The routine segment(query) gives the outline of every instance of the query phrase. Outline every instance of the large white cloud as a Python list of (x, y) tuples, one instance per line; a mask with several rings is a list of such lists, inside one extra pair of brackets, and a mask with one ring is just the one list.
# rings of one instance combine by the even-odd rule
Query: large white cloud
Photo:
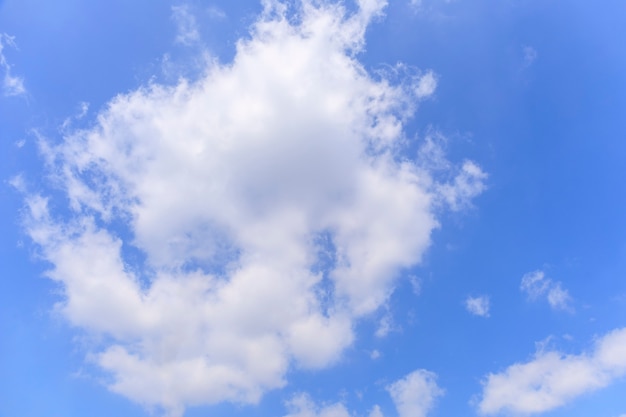
[[(54, 209), (45, 196), (29, 195), (26, 228), (52, 266), (48, 276), (60, 283), (64, 296), (56, 307), (72, 324), (101, 338), (102, 344), (89, 357), (111, 376), (109, 388), (138, 402), (180, 414), (185, 406), (230, 401), (255, 403), (266, 390), (284, 386), (289, 368), (323, 368), (338, 360), (354, 338), (354, 321), (371, 313), (385, 303), (401, 270), (417, 264), (430, 242), (430, 234), (438, 225), (436, 214), (444, 205), (457, 210), (484, 188), (485, 173), (468, 160), (456, 172), (452, 166), (434, 171), (449, 178), (439, 183), (423, 154), (415, 162), (402, 155), (403, 124), (434, 79), (431, 73), (395, 83), (369, 75), (355, 56), (363, 48), (366, 26), (386, 6), (382, 0), (360, 0), (358, 11), (348, 15), (340, 4), (302, 4), (294, 18), (280, 2), (265, 2), (265, 11), (251, 29), (250, 37), (239, 41), (232, 64), (212, 63), (199, 80), (170, 86), (153, 84), (114, 98), (98, 116), (92, 128), (72, 131), (57, 143), (42, 140), (42, 150), (56, 184), (67, 194), (69, 214)], [(145, 261), (131, 262), (130, 253), (145, 254)]]
[(512, 365), (502, 372), (488, 375), (484, 383), (483, 394), (478, 406), (479, 410), (482, 414), (495, 414), (501, 412), (509, 412), (515, 414), (528, 414), (544, 412), (561, 406), (583, 394), (606, 386), (626, 374), (626, 327), (612, 331), (597, 340), (592, 352), (575, 355), (569, 355), (554, 351), (539, 351), (531, 361)]

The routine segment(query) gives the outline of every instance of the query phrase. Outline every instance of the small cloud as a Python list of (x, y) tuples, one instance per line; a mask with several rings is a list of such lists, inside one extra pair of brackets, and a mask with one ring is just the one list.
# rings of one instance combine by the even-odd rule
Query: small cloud
[(545, 339), (535, 342), (535, 345), (536, 355), (539, 355), (544, 353), (552, 349), (555, 344), (555, 337), (552, 335), (548, 335)]
[(537, 58), (538, 56), (537, 50), (532, 47), (528, 46), (524, 46), (523, 49), (523, 64), (524, 68), (527, 68), (531, 66)]
[(82, 119), (87, 113), (89, 109), (89, 103), (87, 102), (82, 102), (79, 104), (79, 108), (80, 110), (76, 117), (78, 119)]
[(408, 4), (411, 9), (417, 14), (424, 14), (430, 17), (436, 17), (440, 16), (440, 9), (442, 5), (446, 5), (451, 3), (455, 0), (408, 0)]
[(468, 296), (465, 301), (465, 306), (468, 312), (474, 315), (486, 318), (490, 316), (490, 300), (488, 296), (482, 296), (474, 297)]
[(8, 180), (8, 184), (12, 187), (19, 192), (24, 193), (26, 190), (26, 184), (22, 174), (19, 174), (14, 176)]
[(521, 290), (526, 293), (530, 300), (534, 300), (538, 298), (546, 292), (550, 284), (550, 280), (545, 278), (544, 272), (538, 270), (526, 274), (523, 276), (520, 287)]
[(369, 414), (369, 417), (384, 417), (384, 416), (379, 406), (377, 405), (375, 405)]
[(487, 188), (485, 182), (488, 176), (480, 167), (471, 161), (465, 161), (461, 169), (452, 182), (443, 184), (439, 188), (439, 192), (442, 199), (449, 206), (452, 211), (459, 211), (466, 208), (471, 207), (471, 200), (483, 192)]
[(374, 335), (379, 338), (383, 338), (387, 336), (391, 331), (395, 329), (394, 323), (393, 322), (393, 318), (389, 312), (388, 312), (380, 319), (378, 327)]
[(69, 129), (72, 125), (74, 121), (80, 120), (85, 117), (88, 112), (89, 108), (89, 102), (80, 102), (78, 108), (77, 113), (74, 115), (69, 117), (64, 120), (60, 127), (60, 131), (63, 132)]
[(447, 138), (441, 133), (431, 129), (425, 136), (422, 144), (418, 150), (418, 158), (420, 165), (433, 171), (448, 171), (452, 165), (446, 156)]
[[(460, 211), (472, 207), (471, 200), (487, 189), (486, 181), (489, 175), (483, 171), (480, 166), (472, 161), (467, 160), (459, 167), (454, 167), (446, 157), (447, 138), (438, 131), (429, 131), (417, 152), (419, 162), (422, 167), (436, 174), (448, 174), (446, 180), (434, 185), (439, 203), (447, 207), (452, 211)], [(449, 174), (454, 172), (453, 177)]]
[(26, 142), (26, 140), (22, 138), (22, 139), (16, 141), (15, 144), (16, 147), (21, 149), (22, 148), (25, 146)]
[[(386, 387), (396, 408), (398, 417), (426, 417), (435, 405), (436, 400), (444, 394), (444, 390), (439, 387), (436, 382), (437, 375), (424, 369), (418, 369)], [(315, 401), (306, 393), (300, 393), (293, 396), (286, 404), (288, 414), (283, 417), (351, 417), (356, 415), (352, 410), (348, 410), (342, 402), (328, 403), (320, 403)], [(380, 406), (376, 404), (372, 408), (367, 417), (384, 417)]]
[(506, 413), (515, 415), (543, 413), (562, 406), (587, 393), (606, 387), (626, 374), (626, 328), (612, 330), (613, 331), (597, 339), (594, 348), (591, 352), (584, 352), (578, 355), (566, 354), (546, 348), (551, 338), (539, 343), (533, 359), (525, 363), (515, 363), (501, 372), (488, 374), (484, 380), (482, 398), (478, 404), (478, 411), (484, 415), (490, 415)]
[(405, 377), (393, 383), (386, 388), (391, 396), (397, 410), (399, 417), (423, 417), (427, 416), (434, 406), (436, 400), (445, 393), (436, 383), (436, 374), (423, 369), (418, 369)]
[(556, 283), (549, 291), (547, 297), (549, 303), (551, 307), (555, 309), (568, 310), (571, 302), (571, 298), (567, 290), (565, 290), (561, 287), (561, 283)]
[(24, 86), (24, 81), (22, 77), (15, 76), (11, 74), (11, 66), (7, 61), (3, 51), (5, 46), (11, 47), (17, 49), (14, 36), (10, 36), (4, 33), (0, 35), (0, 69), (5, 73), (2, 82), (2, 88), (5, 96), (17, 96), (25, 94), (26, 90)]
[(415, 276), (411, 276), (410, 281), (411, 286), (414, 294), (418, 297), (421, 293), (422, 289), (422, 280), (419, 278)]
[(370, 358), (374, 360), (379, 358), (381, 355), (381, 354), (378, 350), (374, 349), (370, 354)]
[(172, 6), (172, 18), (176, 24), (177, 28), (177, 33), (175, 41), (180, 44), (189, 46), (195, 43), (199, 40), (199, 32), (195, 16), (190, 11), (188, 5), (179, 5), (177, 6)]
[[(308, 393), (300, 393), (293, 396), (286, 404), (289, 413), (283, 417), (354, 417), (356, 414), (348, 410), (343, 403), (337, 402), (330, 404), (317, 402), (312, 399)], [(383, 413), (378, 405), (374, 405), (367, 417), (384, 417)]]
[(436, 76), (433, 71), (428, 71), (426, 74), (420, 77), (415, 88), (415, 92), (418, 98), (422, 99), (428, 97), (432, 95), (436, 89), (438, 81)]
[(568, 291), (562, 288), (562, 284), (545, 277), (545, 272), (538, 270), (525, 274), (522, 278), (520, 288), (522, 292), (526, 293), (529, 299), (534, 301), (545, 296), (551, 308), (556, 310), (573, 311), (573, 307), (571, 305), (573, 301)]
[(317, 404), (312, 400), (308, 394), (302, 393), (294, 396), (286, 405), (290, 413), (284, 417), (350, 417), (350, 414), (344, 405), (340, 403), (336, 403), (328, 405), (323, 405)]
[(25, 94), (26, 90), (23, 83), (23, 78), (11, 76), (9, 71), (7, 68), (6, 70), (3, 84), (3, 88), (6, 96), (16, 96), (20, 95)]

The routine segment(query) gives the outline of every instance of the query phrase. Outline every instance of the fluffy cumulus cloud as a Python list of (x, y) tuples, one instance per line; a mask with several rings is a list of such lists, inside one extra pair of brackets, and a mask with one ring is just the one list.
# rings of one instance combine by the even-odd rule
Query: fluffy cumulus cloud
[(468, 312), (474, 315), (482, 317), (489, 317), (490, 313), (490, 300), (488, 296), (484, 296), (471, 297), (473, 296), (468, 296), (465, 301), (465, 306)]
[[(169, 86), (152, 84), (112, 99), (90, 128), (70, 131), (59, 141), (41, 140), (41, 148), (54, 182), (67, 195), (68, 208), (42, 195), (28, 195), (25, 227), (52, 269), (47, 274), (61, 286), (63, 296), (55, 308), (73, 324), (101, 342), (88, 357), (108, 375), (110, 389), (144, 405), (161, 407), (176, 416), (187, 406), (227, 401), (254, 403), (268, 390), (284, 386), (290, 368), (323, 368), (339, 360), (345, 348), (354, 341), (354, 321), (370, 315), (386, 303), (400, 271), (418, 263), (429, 243), (440, 209), (464, 207), (481, 189), (485, 174), (472, 161), (435, 172), (420, 158), (410, 159), (402, 154), (404, 120), (412, 115), (423, 88), (419, 77), (397, 83), (368, 73), (355, 57), (363, 49), (366, 26), (383, 11), (384, 0), (360, 0), (358, 10), (349, 14), (340, 4), (304, 1), (291, 13), (282, 3), (269, 1), (247, 38), (240, 40), (232, 63), (212, 63), (199, 80)], [(415, 398), (431, 398), (434, 386), (430, 375), (419, 373), (389, 389), (406, 416), (424, 409)], [(342, 415), (336, 409), (327, 415)]]
[(0, 33), (0, 70), (3, 72), (2, 85), (3, 92), (5, 96), (18, 96), (26, 93), (26, 91), (23, 78), (13, 75), (12, 74), (11, 66), (8, 62), (4, 54), (4, 50), (5, 46), (16, 48), (15, 38), (4, 33)]
[(434, 405), (438, 397), (442, 396), (445, 392), (436, 384), (436, 375), (432, 372), (421, 369), (413, 372), (403, 378), (388, 386), (387, 389), (396, 407), (399, 417), (426, 417)]
[(528, 414), (545, 412), (566, 404), (582, 394), (605, 387), (620, 377), (626, 375), (626, 327), (613, 331), (596, 340), (594, 348), (591, 352), (577, 355), (569, 355), (554, 351), (539, 351), (531, 361), (512, 365), (500, 373), (488, 375), (485, 380), (482, 398), (478, 405), (479, 411), (483, 414), (495, 414), (501, 412), (510, 412), (516, 414)]
[(554, 281), (546, 277), (543, 271), (538, 270), (525, 274), (522, 278), (520, 288), (531, 300), (534, 300), (545, 297), (552, 308), (558, 310), (573, 311), (572, 305), (573, 301), (568, 291), (562, 288), (562, 284)]

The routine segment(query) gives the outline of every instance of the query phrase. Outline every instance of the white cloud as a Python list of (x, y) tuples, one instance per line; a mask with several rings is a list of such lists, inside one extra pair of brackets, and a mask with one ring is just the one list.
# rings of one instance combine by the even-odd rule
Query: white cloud
[(493, 414), (505, 412), (528, 414), (545, 412), (566, 404), (582, 394), (608, 386), (616, 379), (626, 375), (626, 327), (610, 332), (597, 340), (592, 351), (578, 355), (569, 355), (554, 351), (539, 350), (531, 361), (512, 365), (502, 372), (488, 375), (484, 382), (482, 398), (478, 405), (479, 411), (483, 414)]
[[(396, 408), (399, 417), (426, 417), (434, 406), (437, 399), (445, 393), (436, 383), (436, 374), (420, 368), (386, 387)], [(316, 404), (308, 394), (302, 393), (294, 396), (287, 404), (290, 413), (284, 417), (350, 417), (355, 415), (341, 403), (336, 403), (324, 405)], [(370, 411), (367, 417), (384, 417), (379, 405), (374, 405)]]
[(572, 305), (573, 301), (568, 291), (562, 288), (562, 284), (545, 277), (545, 272), (538, 270), (525, 274), (522, 278), (520, 286), (521, 290), (526, 293), (530, 300), (535, 300), (545, 296), (550, 306), (555, 310), (573, 311)]
[(379, 338), (383, 338), (387, 336), (391, 331), (398, 331), (399, 329), (394, 322), (393, 317), (388, 310), (380, 319), (378, 323), (378, 326), (375, 332), (375, 336)]
[[(45, 196), (27, 196), (29, 214), (24, 226), (52, 268), (47, 274), (61, 286), (64, 295), (55, 308), (77, 327), (101, 337), (102, 343), (89, 357), (110, 376), (110, 389), (140, 403), (164, 408), (174, 416), (187, 406), (225, 401), (256, 403), (265, 391), (284, 386), (289, 368), (322, 368), (337, 362), (353, 340), (355, 320), (370, 315), (386, 303), (401, 269), (417, 264), (428, 247), (443, 202), (457, 210), (482, 189), (483, 172), (473, 163), (466, 161), (456, 179), (442, 185), (426, 165), (400, 157), (404, 121), (418, 101), (414, 85), (370, 77), (354, 56), (362, 47), (367, 23), (385, 7), (385, 1), (362, 0), (360, 12), (347, 16), (341, 5), (304, 3), (298, 23), (282, 12), (279, 3), (269, 1), (247, 40), (238, 41), (235, 60), (227, 65), (212, 63), (198, 82), (181, 81), (173, 87), (154, 84), (114, 98), (98, 116), (92, 129), (68, 131), (59, 143), (40, 141), (52, 177), (68, 196), (70, 216), (50, 212)], [(411, 384), (432, 388), (428, 374), (419, 374), (391, 389), (403, 410), (412, 409)], [(145, 261), (132, 263), (127, 256), (130, 248), (145, 255)]]
[(549, 303), (552, 308), (566, 310), (570, 310), (572, 301), (570, 296), (567, 290), (562, 289), (561, 283), (557, 283), (548, 291), (547, 298)]
[(451, 183), (446, 183), (439, 186), (439, 192), (442, 198), (449, 206), (452, 210), (457, 211), (465, 209), (471, 205), (471, 200), (478, 195), (483, 192), (486, 188), (485, 182), (487, 178), (487, 174), (482, 171), (481, 168), (471, 161), (465, 161), (460, 171)]
[(11, 66), (7, 61), (3, 53), (5, 45), (16, 49), (15, 38), (4, 33), (5, 34), (0, 34), (0, 67), (4, 73), (2, 84), (3, 91), (5, 96), (16, 96), (25, 94), (26, 90), (24, 86), (24, 81), (22, 77), (15, 76), (11, 74)]
[(199, 40), (199, 31), (195, 16), (189, 9), (189, 5), (179, 5), (175, 6), (172, 6), (172, 18), (176, 24), (177, 33), (176, 36), (176, 42), (184, 45), (191, 45)]
[(436, 384), (436, 376), (434, 373), (421, 369), (411, 373), (404, 378), (397, 381), (387, 387), (398, 412), (399, 417), (425, 417), (432, 409), (438, 397), (442, 396), (445, 392)]
[(472, 313), (471, 314), (483, 317), (489, 317), (490, 313), (490, 300), (488, 296), (478, 296), (476, 297), (468, 296), (465, 301), (465, 306), (468, 312)]
[(435, 14), (438, 10), (442, 4), (449, 4), (454, 0), (408, 0), (408, 3), (412, 10), (418, 13), (422, 13)]
[(307, 394), (297, 394), (288, 404), (289, 414), (284, 417), (351, 417), (351, 415), (342, 403), (338, 403), (322, 406), (315, 404)]
[(415, 276), (411, 276), (410, 279), (411, 286), (413, 291), (414, 295), (418, 296), (421, 294), (422, 288), (422, 280), (419, 278)]
[(427, 73), (420, 77), (415, 90), (416, 94), (418, 98), (424, 98), (428, 97), (432, 95), (436, 89), (437, 85), (437, 80), (436, 76), (432, 71), (428, 71)]
[(375, 405), (372, 409), (369, 414), (369, 417), (384, 417), (384, 416), (379, 406), (377, 405)]

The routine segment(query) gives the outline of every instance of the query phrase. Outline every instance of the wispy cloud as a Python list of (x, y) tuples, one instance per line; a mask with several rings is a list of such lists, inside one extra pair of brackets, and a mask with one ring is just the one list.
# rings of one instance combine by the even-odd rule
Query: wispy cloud
[(554, 281), (546, 277), (543, 271), (538, 270), (525, 274), (522, 278), (520, 288), (522, 292), (526, 293), (530, 300), (536, 300), (545, 297), (550, 305), (553, 309), (568, 311), (573, 312), (572, 305), (573, 301), (568, 291), (562, 288), (562, 283)]
[(224, 19), (228, 16), (226, 14), (223, 10), (218, 7), (213, 5), (214, 6), (209, 6), (206, 10), (206, 11), (209, 16), (210, 17), (214, 19)]
[(441, 5), (448, 4), (455, 0), (408, 0), (408, 4), (411, 9), (415, 12), (420, 14), (433, 15), (438, 15), (441, 14), (439, 10)]
[(4, 54), (4, 48), (9, 47), (17, 49), (17, 46), (15, 42), (15, 38), (4, 33), (0, 35), (0, 67), (4, 73), (2, 83), (3, 92), (5, 96), (17, 96), (25, 94), (26, 90), (24, 84), (24, 79), (21, 77), (13, 75), (12, 72), (11, 66), (8, 62)]
[(380, 406), (376, 405), (372, 408), (372, 409), (368, 415), (368, 417), (384, 417), (384, 416), (380, 408)]
[(490, 300), (488, 296), (483, 295), (475, 297), (468, 296), (465, 301), (465, 306), (468, 312), (474, 315), (482, 317), (490, 317)]
[(451, 182), (439, 185), (439, 194), (442, 199), (453, 211), (457, 211), (465, 209), (471, 206), (471, 201), (486, 189), (486, 182), (488, 175), (477, 165), (471, 161), (465, 161), (458, 173)]
[[(421, 261), (442, 210), (462, 208), (483, 189), (484, 174), (476, 164), (468, 161), (459, 168), (447, 163), (452, 180), (441, 184), (425, 163), (398, 158), (407, 111), (417, 107), (420, 85), (370, 77), (354, 56), (363, 47), (366, 26), (385, 6), (385, 1), (369, 0), (356, 12), (348, 15), (341, 5), (325, 3), (304, 8), (299, 19), (290, 19), (276, 2), (267, 2), (265, 12), (253, 26), (249, 37), (238, 41), (235, 60), (229, 65), (210, 64), (205, 77), (192, 84), (184, 80), (173, 86), (153, 84), (115, 98), (95, 118), (93, 129), (68, 130), (57, 144), (41, 140), (51, 177), (68, 196), (70, 216), (54, 211), (46, 196), (27, 195), (26, 229), (52, 268), (47, 274), (65, 290), (56, 308), (73, 325), (105, 338), (89, 358), (111, 376), (108, 388), (142, 404), (164, 407), (172, 415), (182, 413), (186, 406), (230, 401), (256, 403), (266, 391), (286, 385), (289, 368), (316, 369), (332, 365), (353, 342), (356, 321), (370, 316), (387, 302), (400, 271)], [(426, 409), (414, 402), (423, 394), (427, 400), (438, 393), (432, 375), (420, 372), (389, 388), (404, 416)], [(131, 264), (126, 255), (129, 246), (146, 254), (144, 263)], [(319, 236), (327, 237), (330, 262), (320, 262)], [(185, 8), (174, 11), (187, 22)]]
[(500, 373), (490, 374), (485, 378), (482, 397), (478, 405), (481, 414), (496, 414), (504, 412), (520, 414), (542, 413), (559, 407), (586, 393), (605, 387), (626, 374), (626, 327), (610, 332), (597, 340), (592, 352), (575, 355), (569, 355), (554, 351), (539, 350), (530, 362), (513, 364)]
[(290, 413), (283, 417), (351, 417), (351, 415), (342, 403), (337, 403), (326, 405), (320, 405), (315, 403), (308, 394), (301, 393), (293, 397), (287, 404)]
[(383, 315), (379, 321), (378, 326), (375, 332), (375, 336), (379, 338), (383, 338), (387, 336), (391, 331), (395, 329), (395, 327), (391, 313), (388, 312)]
[(176, 24), (177, 33), (176, 34), (176, 42), (185, 45), (190, 45), (198, 42), (200, 37), (196, 18), (190, 10), (189, 5), (179, 5), (175, 6), (172, 6), (172, 18)]
[(537, 59), (538, 55), (536, 49), (530, 46), (525, 46), (522, 48), (523, 54), (523, 67), (526, 68), (530, 67), (535, 61)]

